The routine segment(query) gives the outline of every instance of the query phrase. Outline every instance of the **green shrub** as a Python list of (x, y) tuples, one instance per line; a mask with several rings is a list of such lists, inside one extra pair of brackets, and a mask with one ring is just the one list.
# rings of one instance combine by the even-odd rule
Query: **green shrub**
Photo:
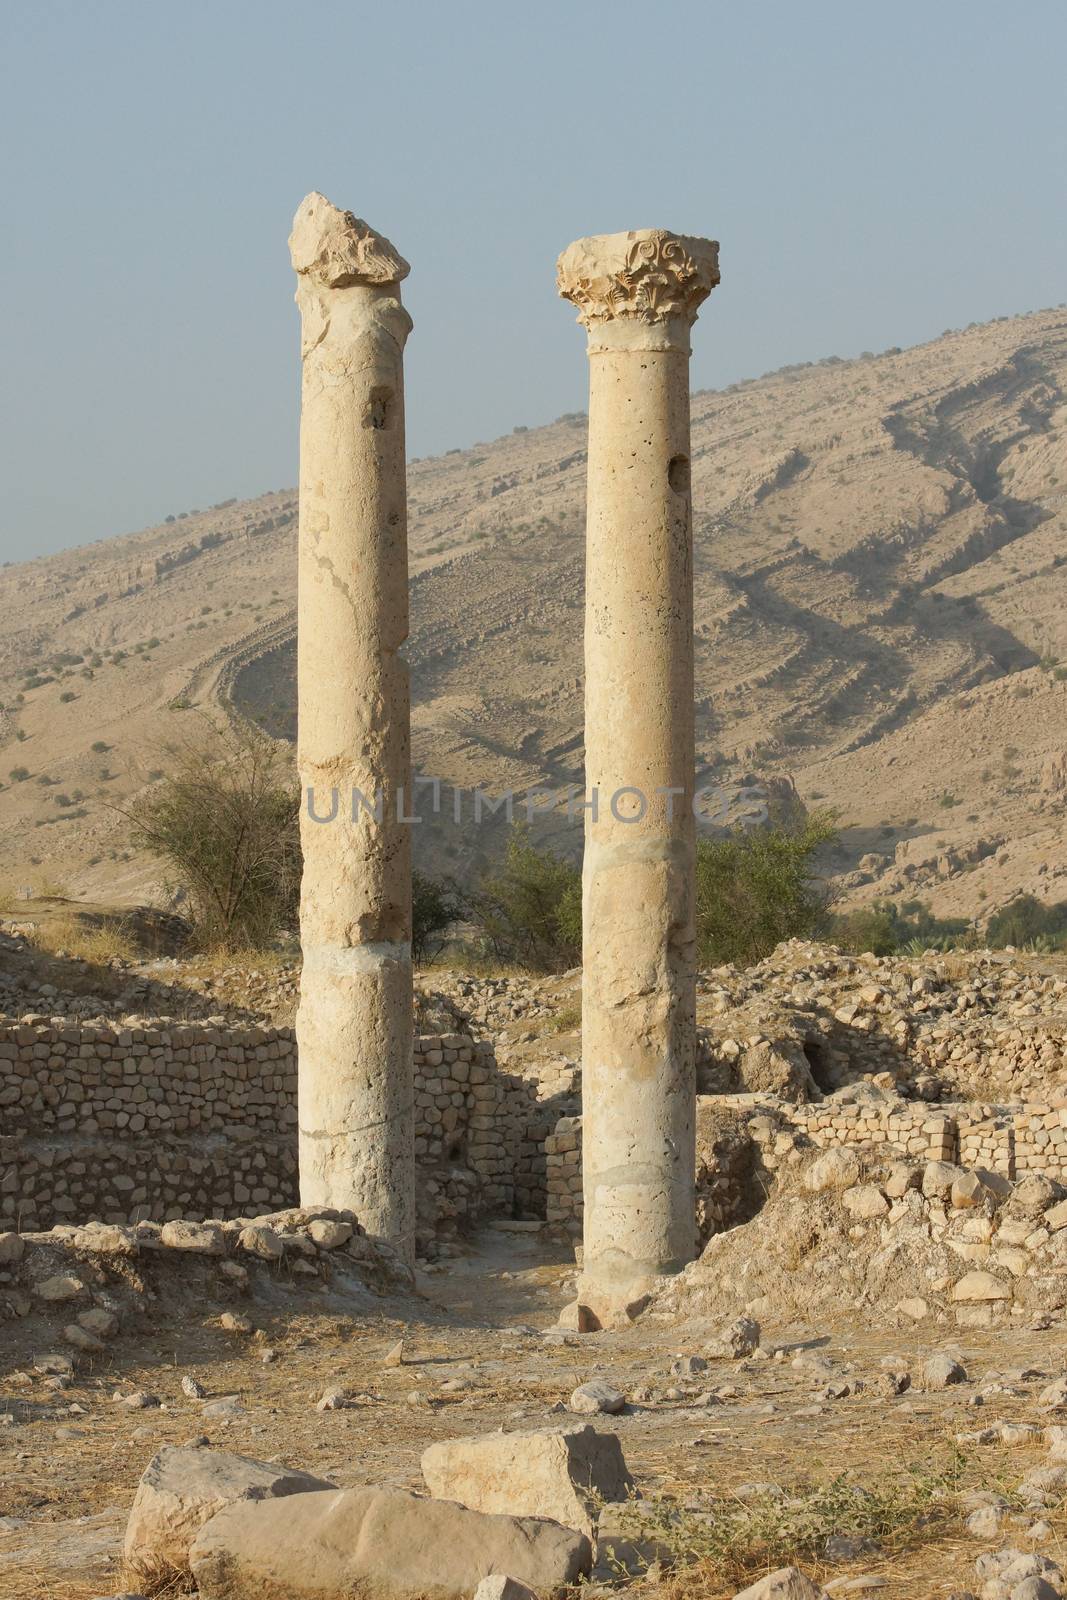
[(470, 898), (468, 909), (490, 951), (500, 960), (513, 961), (536, 970), (563, 970), (579, 963), (581, 956), (581, 874), (579, 868), (551, 851), (533, 846), (524, 827), (516, 825), (509, 834), (503, 862), (488, 872)]
[(248, 726), (220, 731), (209, 728), (168, 749), (169, 770), (126, 811), (135, 843), (151, 852), (168, 867), (176, 887), (184, 888), (199, 942), (206, 948), (266, 947), (281, 928), (292, 926), (297, 910), (300, 870), (297, 798), (287, 775), (285, 756), (273, 742)]
[(1031, 895), (1022, 895), (990, 916), (986, 931), (986, 939), (991, 948), (999, 948), (1009, 944), (1019, 948), (1039, 941), (1046, 950), (1067, 946), (1067, 901), (1046, 905)]
[(978, 937), (967, 919), (938, 919), (932, 915), (927, 905), (918, 900), (911, 900), (898, 907), (893, 901), (879, 901), (831, 919), (830, 938), (842, 948), (856, 954), (869, 953), (880, 956), (896, 953), (915, 956), (928, 949), (944, 950), (975, 947)]
[(828, 892), (816, 874), (816, 858), (820, 850), (838, 837), (834, 812), (821, 810), (791, 824), (750, 830), (736, 829), (723, 838), (698, 839), (696, 873), (696, 919), (698, 956), (702, 964), (753, 964), (771, 953), (782, 940), (793, 938), (816, 938), (825, 933), (828, 921)]
[(459, 904), (450, 894), (446, 886), (415, 869), (412, 875), (412, 954), (415, 962), (422, 962), (437, 951), (443, 942), (443, 936), (461, 914)]

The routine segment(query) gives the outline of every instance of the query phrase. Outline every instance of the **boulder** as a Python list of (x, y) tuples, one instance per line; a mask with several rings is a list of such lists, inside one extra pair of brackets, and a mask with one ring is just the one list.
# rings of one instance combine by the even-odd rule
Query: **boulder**
[(315, 1218), (308, 1224), (308, 1233), (315, 1244), (321, 1249), (332, 1250), (340, 1247), (349, 1242), (353, 1234), (353, 1226), (350, 1222), (325, 1218)]
[(924, 1197), (948, 1199), (956, 1181), (966, 1176), (964, 1170), (951, 1163), (940, 1161), (929, 1161), (924, 1169), (921, 1186)]
[(538, 1600), (537, 1596), (525, 1585), (520, 1583), (508, 1576), (499, 1574), (482, 1579), (474, 1593), (474, 1600)]
[(236, 1501), (272, 1499), (334, 1486), (310, 1474), (219, 1451), (193, 1447), (163, 1446), (148, 1464), (140, 1480), (128, 1520), (124, 1548), (125, 1558), (132, 1575), (154, 1578), (170, 1573), (187, 1571), (190, 1546), (202, 1526), (220, 1510)]
[(1037, 1215), (1064, 1198), (1062, 1187), (1048, 1178), (1038, 1174), (1032, 1174), (1020, 1180), (1013, 1188), (1010, 1201), (1011, 1207), (1015, 1212), (1024, 1215)]
[(38, 1298), (48, 1303), (56, 1304), (77, 1298), (85, 1292), (85, 1285), (81, 1280), (68, 1274), (55, 1274), (43, 1280), (36, 1285), (35, 1292)]
[(258, 1224), (254, 1224), (241, 1229), (238, 1238), (239, 1248), (266, 1261), (280, 1261), (284, 1252), (282, 1241), (276, 1231), (271, 1227)]
[(952, 1290), (952, 1300), (958, 1302), (993, 1302), (1012, 1299), (1012, 1289), (988, 1272), (976, 1270), (968, 1273), (955, 1284)]
[(98, 1254), (126, 1256), (136, 1255), (141, 1247), (136, 1230), (132, 1227), (91, 1222), (77, 1229), (70, 1240), (75, 1249)]
[(945, 1352), (938, 1352), (927, 1359), (923, 1366), (923, 1379), (924, 1387), (929, 1390), (942, 1390), (950, 1386), (966, 1382), (967, 1374), (963, 1365)]
[(861, 1220), (872, 1220), (886, 1215), (889, 1210), (889, 1203), (881, 1189), (872, 1183), (853, 1187), (845, 1191), (842, 1197), (843, 1206), (850, 1215)]
[(951, 1205), (958, 1210), (969, 1209), (987, 1203), (995, 1206), (999, 1198), (978, 1171), (972, 1171), (963, 1173), (953, 1181), (950, 1192)]
[(432, 1444), (423, 1454), (421, 1464), (424, 1479), (434, 1499), (453, 1500), (474, 1511), (547, 1518), (590, 1535), (595, 1527), (598, 1503), (627, 1501), (636, 1492), (616, 1435), (586, 1425), (553, 1432), (495, 1433)]
[(860, 1161), (855, 1151), (848, 1147), (832, 1147), (814, 1160), (808, 1168), (804, 1176), (804, 1186), (810, 1192), (816, 1193), (836, 1189), (850, 1189), (858, 1183), (861, 1173)]
[(759, 1348), (761, 1337), (761, 1326), (755, 1319), (742, 1315), (723, 1328), (717, 1336), (705, 1348), (708, 1355), (722, 1359), (740, 1360), (752, 1355)]
[(884, 1186), (885, 1193), (891, 1198), (896, 1199), (902, 1198), (910, 1189), (920, 1189), (922, 1181), (922, 1170), (904, 1163), (894, 1163), (890, 1168)]
[(614, 1415), (623, 1411), (626, 1403), (624, 1395), (605, 1380), (593, 1379), (577, 1387), (572, 1393), (568, 1402), (568, 1408), (574, 1413), (591, 1415), (600, 1413)]
[(733, 1600), (825, 1600), (825, 1592), (796, 1567), (786, 1567), (771, 1573), (735, 1595)]
[(160, 1234), (160, 1244), (169, 1248), (211, 1255), (223, 1255), (226, 1250), (226, 1239), (223, 1229), (216, 1223), (173, 1220), (163, 1224)]
[(0, 1232), (0, 1266), (14, 1265), (21, 1261), (25, 1248), (24, 1241), (17, 1232), (9, 1231)]
[(246, 1500), (227, 1506), (202, 1527), (191, 1549), (190, 1564), (202, 1600), (337, 1600), (357, 1594), (361, 1600), (467, 1600), (482, 1579), (503, 1573), (546, 1597), (591, 1571), (592, 1549), (586, 1536), (548, 1520), (484, 1514), (446, 1501), (418, 1497), (403, 1491), (372, 1488), (298, 1494), (289, 1497), (282, 1517), (273, 1506)]

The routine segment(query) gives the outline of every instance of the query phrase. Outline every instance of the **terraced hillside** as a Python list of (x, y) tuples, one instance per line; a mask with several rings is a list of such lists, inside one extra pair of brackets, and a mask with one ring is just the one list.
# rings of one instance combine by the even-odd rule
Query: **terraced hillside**
[[(792, 776), (805, 799), (839, 805), (849, 825), (840, 867), (850, 900), (886, 893), (929, 898), (943, 914), (983, 915), (1020, 891), (1067, 898), (1067, 758), (1067, 484), (1067, 312), (1063, 308), (972, 327), (910, 350), (796, 368), (693, 398), (698, 752), (703, 767), (734, 787), (750, 776)], [(284, 738), (294, 729), (295, 494), (285, 490), (0, 572), (0, 871), (10, 879), (57, 878), (92, 897), (140, 898), (152, 876), (148, 863), (127, 855), (122, 821), (106, 808), (165, 762), (153, 751), (188, 720), (188, 708), (230, 704)], [(576, 415), (411, 466), (412, 660), (415, 758), (420, 770), (459, 785), (519, 789), (581, 780), (581, 616), (585, 417)], [(440, 826), (421, 839), (434, 861), (465, 871), (489, 837)]]

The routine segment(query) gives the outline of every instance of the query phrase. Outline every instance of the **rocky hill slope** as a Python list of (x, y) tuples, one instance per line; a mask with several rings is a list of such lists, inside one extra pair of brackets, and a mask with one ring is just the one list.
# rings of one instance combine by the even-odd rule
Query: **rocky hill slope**
[[(839, 866), (848, 900), (887, 894), (930, 899), (941, 914), (983, 916), (1022, 890), (1048, 900), (1067, 898), (1067, 757), (1067, 543), (1067, 310), (1059, 308), (951, 333), (916, 349), (789, 369), (693, 398), (698, 747), (700, 767), (732, 792), (752, 776), (794, 778), (805, 801), (838, 805), (848, 826)], [(48, 880), (100, 900), (142, 898), (155, 873), (128, 850), (123, 819), (109, 809), (166, 764), (159, 748), (191, 725), (191, 709), (230, 704), (284, 738), (294, 730), (295, 492), (283, 490), (0, 571), (0, 877), (39, 888)], [(418, 769), (453, 784), (499, 791), (580, 782), (582, 750), (581, 616), (585, 417), (577, 414), (411, 467), (413, 745)], [(489, 831), (449, 828), (442, 818), (427, 835), (435, 864), (466, 872), (488, 848)]]

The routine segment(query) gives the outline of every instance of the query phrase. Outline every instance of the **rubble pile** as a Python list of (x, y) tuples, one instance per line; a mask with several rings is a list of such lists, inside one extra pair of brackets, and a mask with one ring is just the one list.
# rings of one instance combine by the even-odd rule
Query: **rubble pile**
[(167, 1314), (182, 1315), (191, 1303), (216, 1312), (224, 1329), (251, 1334), (256, 1303), (270, 1304), (280, 1291), (322, 1291), (333, 1286), (363, 1304), (371, 1294), (411, 1287), (412, 1275), (388, 1242), (366, 1236), (353, 1213), (325, 1208), (292, 1208), (285, 1211), (230, 1220), (141, 1222), (130, 1226), (97, 1222), (57, 1226), (48, 1232), (0, 1232), (0, 1324), (7, 1324), (12, 1342), (34, 1349), (61, 1387), (77, 1363), (102, 1354), (124, 1333), (141, 1337)]
[(655, 1303), (658, 1313), (687, 1319), (743, 1313), (761, 1320), (806, 1319), (818, 1314), (871, 1313), (883, 1324), (906, 1326), (927, 1320), (960, 1328), (1063, 1325), (1067, 1308), (1067, 1188), (1045, 1177), (1031, 1174), (1014, 1183), (985, 1169), (968, 1169), (946, 1161), (877, 1163), (847, 1146), (814, 1151), (795, 1141), (776, 1172), (776, 1187), (752, 1220), (711, 1236), (699, 1258), (666, 1286)]

